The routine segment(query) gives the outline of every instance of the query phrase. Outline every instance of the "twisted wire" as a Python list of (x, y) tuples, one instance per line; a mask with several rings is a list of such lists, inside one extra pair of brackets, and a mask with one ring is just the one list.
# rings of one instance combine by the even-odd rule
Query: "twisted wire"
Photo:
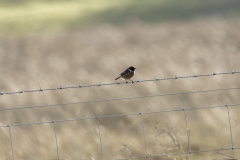
[[(25, 90), (9, 92), (0, 92), (0, 95), (7, 95), (18, 94), (27, 93), (38, 92), (51, 91), (60, 90), (73, 89), (77, 89), (93, 87), (107, 86), (116, 85), (125, 85), (129, 83), (121, 82), (113, 82), (111, 83), (103, 83), (95, 84), (83, 85), (79, 84), (78, 86), (70, 86), (62, 87), (62, 86), (55, 88), (48, 88), (42, 89), (40, 86), (40, 89), (30, 90)], [(137, 80), (136, 80), (132, 82), (139, 83), (147, 82), (160, 81), (172, 80), (181, 79), (193, 78), (202, 77), (216, 76), (223, 75), (228, 75), (239, 74), (240, 72), (240, 71), (234, 71), (234, 70), (230, 72), (221, 72), (217, 73), (215, 72), (208, 74), (196, 74), (185, 76), (179, 76), (175, 75), (175, 77), (161, 78), (156, 77), (155, 79)]]

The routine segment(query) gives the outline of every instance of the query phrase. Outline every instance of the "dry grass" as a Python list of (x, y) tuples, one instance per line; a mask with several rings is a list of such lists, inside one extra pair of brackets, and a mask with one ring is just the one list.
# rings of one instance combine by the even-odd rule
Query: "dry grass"
[[(183, 75), (230, 71), (233, 69), (240, 70), (240, 34), (239, 30), (240, 20), (231, 21), (210, 18), (181, 22), (175, 22), (153, 25), (142, 23), (133, 23), (120, 28), (109, 25), (103, 25), (69, 33), (32, 36), (24, 36), (16, 38), (1, 37), (0, 42), (0, 57), (1, 67), (0, 71), (2, 78), (0, 84), (1, 91), (16, 91), (24, 89), (34, 89), (85, 84), (106, 83), (114, 81), (118, 74), (128, 66), (133, 65), (138, 68), (134, 79), (149, 79), (157, 77), (171, 77), (175, 75)], [(129, 113), (209, 106), (236, 103), (240, 103), (238, 90), (233, 91), (226, 91), (173, 96), (98, 103), (81, 104), (37, 109), (30, 109), (0, 112), (0, 121), (2, 125), (18, 123), (23, 123), (96, 116)], [(165, 81), (123, 85), (119, 86), (108, 86), (82, 89), (14, 95), (7, 95), (1, 96), (1, 108), (7, 108), (80, 101), (155, 94), (232, 87), (239, 86), (239, 74), (222, 76), (191, 79), (181, 79), (173, 81)], [(100, 119), (104, 154), (106, 160), (119, 158), (145, 155), (141, 126), (141, 120), (139, 116)], [(181, 152), (186, 150), (187, 139), (183, 112), (173, 112), (143, 116), (146, 132), (146, 142), (149, 155)], [(191, 151), (224, 148), (231, 148), (227, 113), (225, 108), (217, 108), (193, 111), (187, 111), (187, 119), (189, 124)], [(71, 160), (94, 160), (101, 159), (101, 155), (96, 120), (87, 120), (85, 121), (65, 122), (56, 124), (60, 158)], [(32, 159), (37, 160), (51, 160), (57, 158), (53, 128), (52, 124), (12, 127), (13, 144), (15, 159), (20, 160)], [(7, 128), (0, 128), (0, 155), (1, 159), (11, 160), (11, 152)], [(240, 129), (238, 124), (240, 111), (238, 107), (231, 107), (230, 112), (232, 120), (234, 147), (240, 147), (238, 136)], [(224, 151), (220, 153), (207, 152), (192, 155), (192, 159), (204, 159), (225, 158), (224, 154), (231, 155), (231, 151)], [(153, 159), (186, 159), (186, 156), (171, 156)], [(239, 150), (235, 150), (235, 157), (240, 158)]]

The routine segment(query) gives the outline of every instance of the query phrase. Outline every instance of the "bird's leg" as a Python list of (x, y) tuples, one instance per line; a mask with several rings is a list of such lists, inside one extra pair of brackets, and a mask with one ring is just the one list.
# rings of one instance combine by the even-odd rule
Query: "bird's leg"
[(132, 83), (134, 83), (133, 79), (132, 81), (131, 79)]
[(126, 85), (128, 83), (126, 79), (125, 82), (126, 80)]

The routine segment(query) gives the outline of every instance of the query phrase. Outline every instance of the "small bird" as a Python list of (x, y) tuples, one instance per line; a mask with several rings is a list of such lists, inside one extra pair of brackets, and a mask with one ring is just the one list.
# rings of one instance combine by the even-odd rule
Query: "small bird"
[(127, 83), (128, 83), (127, 80), (131, 80), (133, 84), (135, 82), (130, 79), (134, 76), (135, 70), (136, 68), (132, 66), (130, 66), (130, 67), (125, 70), (125, 71), (120, 74), (121, 75), (114, 80), (116, 80), (120, 78), (123, 78), (126, 82)]

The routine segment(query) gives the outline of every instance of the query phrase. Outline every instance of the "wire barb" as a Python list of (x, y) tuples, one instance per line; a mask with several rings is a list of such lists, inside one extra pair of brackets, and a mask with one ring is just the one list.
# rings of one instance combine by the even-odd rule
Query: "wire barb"
[(83, 87), (81, 86), (83, 85), (79, 84), (79, 89)]

